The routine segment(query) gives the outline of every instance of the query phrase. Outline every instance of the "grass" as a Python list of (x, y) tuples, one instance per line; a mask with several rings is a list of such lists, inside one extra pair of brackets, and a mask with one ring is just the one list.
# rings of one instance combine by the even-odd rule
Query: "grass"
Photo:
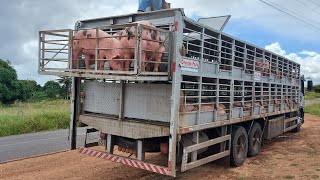
[(314, 105), (309, 105), (305, 107), (305, 112), (308, 113), (315, 115), (320, 116), (320, 104), (312, 104)]
[(306, 92), (305, 96), (305, 100), (311, 100), (315, 99), (320, 98), (320, 93), (312, 92)]
[(7, 106), (0, 105), (0, 137), (5, 136), (21, 134), (37, 132), (42, 131), (53, 130), (66, 128), (69, 126), (70, 114), (70, 102), (63, 100), (56, 100), (52, 101), (43, 101), (35, 103), (17, 103), (13, 105)]

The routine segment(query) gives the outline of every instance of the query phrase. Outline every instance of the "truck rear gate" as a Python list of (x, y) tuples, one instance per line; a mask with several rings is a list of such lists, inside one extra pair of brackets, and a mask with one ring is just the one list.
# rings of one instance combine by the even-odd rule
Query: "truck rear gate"
[[(300, 83), (300, 65), (285, 58), (187, 18), (184, 14), (183, 9), (172, 9), (141, 14), (133, 14), (80, 21), (76, 23), (76, 31), (68, 30), (40, 31), (39, 38), (39, 73), (46, 75), (69, 76), (73, 77), (72, 118), (71, 124), (74, 131), (76, 121), (86, 124), (106, 134), (107, 153), (83, 148), (79, 149), (81, 153), (166, 175), (176, 176), (177, 166), (183, 171), (232, 155), (230, 160), (234, 161), (235, 143), (244, 146), (240, 138), (253, 136), (251, 129), (261, 128), (260, 137), (271, 138), (300, 126), (299, 114), (303, 110)], [(101, 29), (113, 35), (118, 32), (130, 27), (134, 27), (138, 30), (134, 35), (135, 40), (134, 55), (133, 59), (120, 59), (119, 61), (131, 61), (130, 71), (115, 71), (110, 68), (107, 63), (103, 70), (98, 70), (98, 62), (107, 60), (98, 58), (99, 52), (105, 48), (98, 46), (100, 37), (96, 38), (97, 44), (95, 50), (96, 56), (91, 60), (92, 64), (90, 69), (84, 69), (84, 60), (80, 58), (78, 68), (72, 68), (73, 35), (77, 30), (94, 29)], [(161, 42), (166, 47), (158, 72), (146, 71), (142, 69), (141, 53), (145, 51), (140, 43), (144, 40), (141, 33), (144, 29), (160, 32)], [(168, 167), (157, 166), (144, 162), (144, 155), (145, 151), (157, 152), (165, 150), (168, 145)], [(121, 148), (126, 148), (135, 153), (138, 160), (120, 156), (114, 155), (113, 150), (115, 145)], [(145, 20), (152, 22), (157, 27), (148, 27), (134, 22)], [(239, 141), (232, 139), (239, 134)], [(156, 63), (150, 61), (151, 67)], [(244, 133), (242, 126), (246, 128)]]

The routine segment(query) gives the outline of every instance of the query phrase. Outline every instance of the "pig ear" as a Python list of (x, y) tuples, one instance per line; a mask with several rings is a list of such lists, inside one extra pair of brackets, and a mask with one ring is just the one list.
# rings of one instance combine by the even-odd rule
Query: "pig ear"
[(157, 32), (154, 30), (151, 31), (151, 36), (152, 40), (156, 40), (157, 36)]
[(127, 31), (128, 36), (128, 40), (129, 40), (131, 39), (129, 38), (134, 36), (132, 30), (131, 29), (127, 27), (128, 28), (125, 28), (126, 33)]
[(116, 54), (118, 55), (114, 55), (112, 58), (112, 59), (116, 59), (120, 58), (120, 54)]

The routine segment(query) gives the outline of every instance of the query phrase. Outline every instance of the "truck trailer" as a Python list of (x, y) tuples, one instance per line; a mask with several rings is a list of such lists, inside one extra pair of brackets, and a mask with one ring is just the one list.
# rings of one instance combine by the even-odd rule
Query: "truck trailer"
[[(183, 172), (219, 159), (228, 164), (241, 167), (246, 158), (258, 155), (263, 141), (277, 136), (289, 131), (298, 132), (304, 121), (304, 82), (300, 70), (300, 65), (284, 57), (229, 35), (221, 31), (186, 17), (182, 9), (171, 9), (138, 14), (132, 14), (94, 19), (77, 21), (74, 29), (39, 31), (39, 74), (72, 77), (71, 116), (71, 148), (76, 149), (76, 134), (77, 122), (86, 125), (100, 132), (100, 137), (105, 146), (105, 151), (84, 147), (79, 148), (80, 153), (161, 174), (175, 177), (178, 172)], [(130, 58), (106, 59), (98, 55), (109, 48), (100, 47), (99, 43), (102, 38), (133, 38), (134, 46), (130, 50), (135, 55)], [(81, 56), (75, 60), (73, 56), (75, 43), (74, 34), (80, 31), (88, 38), (96, 40), (95, 54), (89, 58)], [(144, 32), (157, 34), (160, 38), (151, 40), (160, 46), (155, 50), (144, 49)], [(106, 31), (111, 37), (91, 37), (86, 30)], [(117, 70), (110, 64), (115, 61), (119, 64), (129, 62), (129, 70)], [(161, 153), (163, 160), (154, 161), (144, 157), (146, 153)], [(154, 61), (156, 54), (161, 53), (161, 62)], [(145, 24), (141, 21), (153, 23), (152, 27)], [(85, 68), (85, 62), (89, 62), (90, 68)], [(120, 32), (127, 32), (127, 35), (122, 37)], [(162, 45), (166, 51), (159, 51)], [(103, 62), (103, 67), (98, 65)]]

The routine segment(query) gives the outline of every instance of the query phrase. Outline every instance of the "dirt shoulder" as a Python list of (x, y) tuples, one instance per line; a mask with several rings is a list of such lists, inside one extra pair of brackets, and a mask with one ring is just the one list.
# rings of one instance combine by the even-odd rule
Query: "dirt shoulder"
[[(177, 179), (320, 179), (320, 117), (310, 115), (306, 115), (305, 123), (302, 127), (301, 132), (296, 134), (288, 133), (271, 141), (267, 141), (259, 155), (253, 158), (248, 158), (243, 166), (238, 168), (227, 168), (214, 162), (179, 174)], [(76, 151), (70, 151), (41, 157), (32, 158), (0, 165), (0, 179), (80, 179), (150, 179), (154, 180), (159, 179), (169, 179), (166, 177), (138, 169), (127, 167), (123, 165), (87, 156), (80, 154)], [(149, 154), (147, 158), (153, 158), (154, 155)]]

